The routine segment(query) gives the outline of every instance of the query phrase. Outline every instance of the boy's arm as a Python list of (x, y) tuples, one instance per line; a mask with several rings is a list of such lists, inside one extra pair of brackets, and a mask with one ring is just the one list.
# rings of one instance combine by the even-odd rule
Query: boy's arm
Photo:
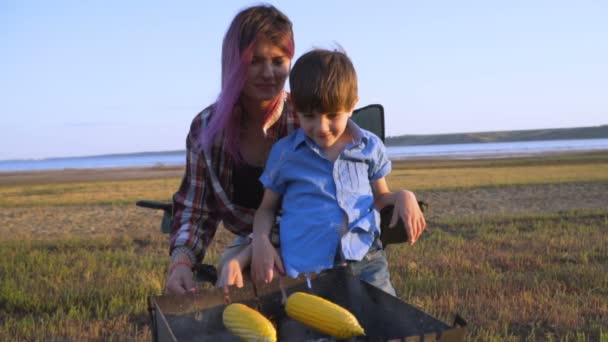
[(372, 188), (374, 195), (374, 204), (376, 209), (380, 210), (388, 205), (394, 205), (393, 213), (389, 227), (394, 227), (397, 223), (399, 219), (403, 220), (410, 245), (413, 245), (417, 240), (426, 226), (424, 216), (418, 204), (414, 193), (408, 190), (403, 190), (392, 192), (389, 189), (385, 178), (383, 177), (371, 182)]
[(274, 276), (274, 267), (280, 274), (284, 273), (283, 265), (280, 257), (270, 241), (269, 235), (275, 221), (275, 217), (280, 201), (280, 195), (270, 189), (266, 189), (263, 196), (262, 202), (256, 212), (254, 218), (252, 240), (252, 252), (251, 275), (253, 281), (267, 283), (271, 282)]

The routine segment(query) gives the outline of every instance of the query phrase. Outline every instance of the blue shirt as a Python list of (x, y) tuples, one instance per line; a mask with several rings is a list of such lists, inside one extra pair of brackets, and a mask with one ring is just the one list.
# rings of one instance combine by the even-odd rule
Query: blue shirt
[(351, 119), (347, 126), (353, 138), (334, 162), (327, 159), (319, 146), (308, 138), (300, 128), (277, 142), (272, 149), (263, 174), (260, 179), (264, 187), (282, 195), (282, 214), (280, 222), (281, 251), (286, 272), (294, 278), (301, 273), (317, 272), (333, 267), (339, 245), (345, 259), (359, 261), (365, 256), (374, 240), (380, 234), (379, 221), (379, 214), (374, 206), (374, 200), (370, 182), (383, 177), (391, 171), (391, 165), (382, 142), (375, 134), (359, 128)]

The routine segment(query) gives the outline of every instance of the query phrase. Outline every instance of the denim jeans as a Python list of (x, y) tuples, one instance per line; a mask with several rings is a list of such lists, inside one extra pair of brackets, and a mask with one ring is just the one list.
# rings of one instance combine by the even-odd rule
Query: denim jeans
[(372, 247), (372, 248), (361, 261), (354, 262), (350, 262), (349, 265), (354, 276), (378, 288), (391, 295), (395, 296), (396, 294), (391, 282), (388, 267), (388, 263), (385, 252), (382, 248), (376, 248)]

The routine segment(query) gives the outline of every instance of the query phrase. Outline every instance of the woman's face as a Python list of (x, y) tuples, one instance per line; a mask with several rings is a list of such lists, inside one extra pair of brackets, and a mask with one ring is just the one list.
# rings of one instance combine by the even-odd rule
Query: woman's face
[(280, 47), (264, 39), (259, 41), (254, 45), (252, 61), (248, 69), (246, 82), (242, 94), (250, 100), (263, 102), (274, 99), (283, 89), (290, 70), (291, 60)]

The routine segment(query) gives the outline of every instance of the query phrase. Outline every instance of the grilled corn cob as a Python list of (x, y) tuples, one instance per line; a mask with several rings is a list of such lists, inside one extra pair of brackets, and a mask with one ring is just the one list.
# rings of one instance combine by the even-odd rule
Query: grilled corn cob
[(276, 342), (277, 338), (276, 330), (270, 321), (259, 312), (243, 304), (238, 303), (234, 303), (227, 306), (223, 312), (223, 322), (226, 328), (232, 333), (247, 342), (252, 341)]
[(341, 339), (345, 339), (366, 334), (354, 315), (342, 307), (323, 298), (302, 292), (295, 292), (288, 297), (286, 305), (286, 311), (288, 316), (300, 322), (325, 334)]

